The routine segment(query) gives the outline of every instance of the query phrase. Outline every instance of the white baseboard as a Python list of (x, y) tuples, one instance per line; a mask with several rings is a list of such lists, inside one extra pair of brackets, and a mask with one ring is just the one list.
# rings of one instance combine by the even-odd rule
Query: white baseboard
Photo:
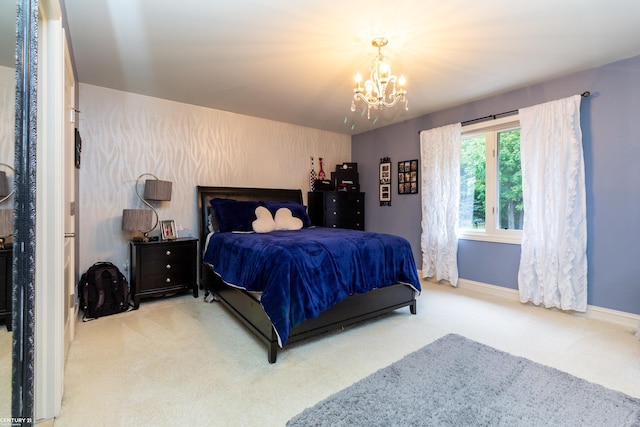
[[(577, 316), (616, 324), (637, 332), (640, 337), (640, 315), (596, 306), (588, 305), (586, 312), (567, 312), (568, 315)], [(467, 290), (489, 296), (497, 297), (516, 302), (520, 302), (519, 296), (519, 292), (516, 290), (500, 286), (477, 282), (465, 279), (458, 279), (458, 288)]]

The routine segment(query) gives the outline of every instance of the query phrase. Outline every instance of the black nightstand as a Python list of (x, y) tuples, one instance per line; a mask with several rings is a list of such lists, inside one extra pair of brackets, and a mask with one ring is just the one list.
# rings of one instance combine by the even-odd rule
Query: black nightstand
[(360, 192), (324, 191), (308, 192), (308, 211), (310, 219), (313, 225), (325, 227), (354, 229), (359, 230), (364, 230), (364, 193)]
[(198, 296), (197, 275), (197, 238), (183, 238), (178, 240), (147, 242), (130, 242), (130, 255), (131, 277), (130, 281), (131, 297), (136, 310), (139, 306), (141, 298), (166, 295), (179, 291), (192, 290), (194, 298)]
[(12, 298), (12, 249), (2, 249), (0, 252), (0, 318), (4, 318), (5, 324), (8, 331), (12, 330), (11, 310)]

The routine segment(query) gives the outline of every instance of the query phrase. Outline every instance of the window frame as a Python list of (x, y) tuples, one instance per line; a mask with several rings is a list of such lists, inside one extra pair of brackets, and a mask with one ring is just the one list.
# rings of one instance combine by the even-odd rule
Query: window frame
[(485, 199), (486, 210), (485, 227), (484, 231), (462, 228), (458, 225), (458, 239), (511, 244), (521, 244), (522, 238), (522, 230), (510, 230), (498, 229), (496, 225), (498, 221), (498, 198), (499, 184), (497, 172), (498, 160), (497, 134), (501, 131), (505, 131), (520, 127), (519, 114), (464, 126), (461, 134), (462, 138), (475, 135), (486, 135), (485, 156), (486, 167), (485, 180), (485, 186), (486, 190)]

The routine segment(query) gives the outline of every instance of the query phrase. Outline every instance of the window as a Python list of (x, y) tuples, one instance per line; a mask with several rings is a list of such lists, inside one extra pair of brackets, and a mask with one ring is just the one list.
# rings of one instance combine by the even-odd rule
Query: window
[(461, 140), (460, 185), (459, 233), (460, 238), (510, 243), (520, 243), (524, 209), (522, 194), (522, 178), (520, 162), (520, 131), (519, 122), (512, 116), (507, 118), (465, 127)]

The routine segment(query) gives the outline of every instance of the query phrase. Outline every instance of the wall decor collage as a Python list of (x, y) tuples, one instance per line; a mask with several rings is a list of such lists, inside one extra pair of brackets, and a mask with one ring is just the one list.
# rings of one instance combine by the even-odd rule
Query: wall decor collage
[[(398, 161), (398, 195), (417, 194), (419, 190), (418, 175), (418, 159)], [(391, 206), (392, 164), (389, 157), (380, 159), (379, 172), (379, 196), (380, 206)]]
[(418, 159), (410, 160), (398, 162), (398, 194), (418, 194)]

